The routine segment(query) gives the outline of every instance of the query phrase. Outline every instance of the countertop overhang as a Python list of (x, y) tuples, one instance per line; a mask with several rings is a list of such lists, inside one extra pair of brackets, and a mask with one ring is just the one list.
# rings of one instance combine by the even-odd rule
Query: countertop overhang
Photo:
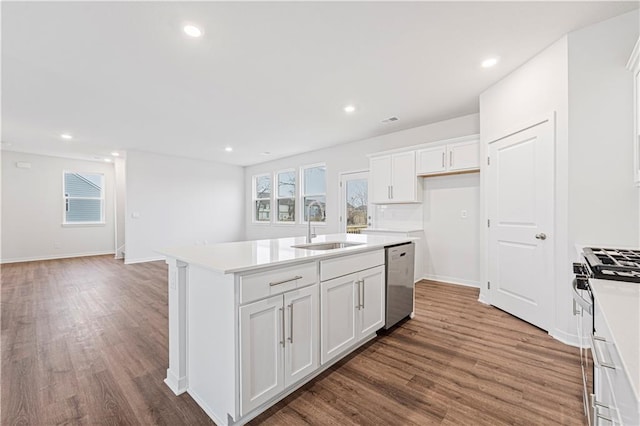
[(168, 258), (174, 258), (187, 263), (199, 266), (225, 274), (247, 272), (254, 270), (275, 266), (285, 266), (312, 260), (318, 260), (363, 252), (412, 241), (416, 238), (393, 235), (341, 234), (328, 234), (314, 237), (312, 243), (331, 242), (338, 242), (361, 243), (359, 245), (329, 250), (311, 250), (291, 247), (306, 243), (306, 237), (296, 237), (222, 243), (200, 246), (186, 246), (165, 248), (157, 251)]

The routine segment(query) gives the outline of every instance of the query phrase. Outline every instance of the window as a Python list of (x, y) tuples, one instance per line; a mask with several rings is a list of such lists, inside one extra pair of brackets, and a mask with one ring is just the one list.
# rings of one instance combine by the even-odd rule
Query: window
[(266, 174), (264, 175), (260, 175), (254, 176), (254, 187), (253, 191), (254, 197), (254, 220), (257, 222), (271, 222), (271, 206), (272, 184), (271, 174)]
[(64, 224), (87, 224), (104, 223), (104, 175), (96, 173), (72, 172), (64, 172)]
[[(302, 168), (303, 192), (302, 191), (303, 219), (306, 223), (309, 219), (307, 216), (309, 212), (311, 222), (325, 222), (326, 218), (326, 167), (323, 163), (319, 165), (308, 166)], [(308, 209), (311, 204), (311, 210)]]
[(295, 223), (296, 186), (296, 170), (279, 171), (276, 175), (277, 191), (276, 203), (277, 207), (277, 215), (276, 219), (278, 222)]

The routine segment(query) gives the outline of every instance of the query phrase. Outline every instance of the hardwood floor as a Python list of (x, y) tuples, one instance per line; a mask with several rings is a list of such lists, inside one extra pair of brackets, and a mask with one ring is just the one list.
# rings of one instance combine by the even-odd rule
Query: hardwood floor
[[(416, 425), (583, 424), (578, 350), (555, 341), (544, 332), (501, 311), (477, 302), (477, 289), (423, 281), (417, 285), (416, 317), (374, 340), (254, 420), (252, 424), (375, 424)], [(108, 256), (2, 265), (1, 353), (1, 423), (31, 425), (68, 424), (144, 424), (188, 425), (213, 424), (187, 393), (176, 397), (163, 382), (167, 366), (167, 273), (163, 261), (126, 266)]]

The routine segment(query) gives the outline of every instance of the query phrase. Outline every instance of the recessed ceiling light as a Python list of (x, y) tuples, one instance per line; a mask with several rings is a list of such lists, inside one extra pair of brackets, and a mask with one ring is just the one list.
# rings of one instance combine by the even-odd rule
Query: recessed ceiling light
[(233, 148), (229, 146), (227, 146), (226, 148), (225, 146), (225, 151), (228, 152), (232, 152), (233, 150)]
[(354, 105), (347, 105), (344, 107), (344, 111), (347, 113), (351, 113), (355, 112), (356, 109)]
[(69, 140), (73, 138), (72, 135), (71, 135), (67, 133), (64, 133), (59, 136), (63, 139)]
[(494, 58), (489, 58), (482, 61), (481, 66), (484, 68), (488, 68), (492, 67), (496, 65), (498, 61), (498, 58), (492, 57)]
[(185, 25), (183, 29), (186, 34), (191, 37), (197, 38), (202, 36), (203, 32), (201, 29), (193, 25)]
[(119, 153), (114, 151), (114, 152), (111, 153), (112, 156), (117, 157), (121, 155)]
[(108, 158), (104, 158), (105, 163), (106, 162), (110, 162), (108, 163), (112, 162), (112, 159)]

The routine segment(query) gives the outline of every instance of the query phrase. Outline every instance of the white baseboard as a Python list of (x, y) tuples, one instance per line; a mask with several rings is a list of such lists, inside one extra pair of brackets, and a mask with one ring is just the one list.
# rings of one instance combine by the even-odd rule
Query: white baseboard
[(165, 260), (165, 256), (154, 256), (156, 257), (141, 258), (133, 259), (125, 258), (124, 264), (131, 264), (148, 262), (157, 261), (163, 261)]
[(36, 261), (48, 260), (63, 259), (69, 258), (84, 257), (104, 255), (113, 255), (115, 251), (109, 250), (111, 251), (89, 252), (81, 253), (63, 254), (59, 254), (40, 256), (25, 257), (19, 258), (2, 259), (0, 263), (3, 264)]
[(567, 333), (560, 330), (556, 329), (548, 334), (555, 339), (565, 344), (576, 347), (580, 347), (578, 336), (575, 334)]
[(478, 301), (486, 305), (490, 305), (489, 301), (487, 299), (485, 294), (481, 291), (479, 295)]
[(437, 281), (443, 282), (445, 283), (465, 286), (479, 288), (480, 284), (478, 281), (466, 280), (453, 277), (434, 275), (424, 275), (422, 279)]

